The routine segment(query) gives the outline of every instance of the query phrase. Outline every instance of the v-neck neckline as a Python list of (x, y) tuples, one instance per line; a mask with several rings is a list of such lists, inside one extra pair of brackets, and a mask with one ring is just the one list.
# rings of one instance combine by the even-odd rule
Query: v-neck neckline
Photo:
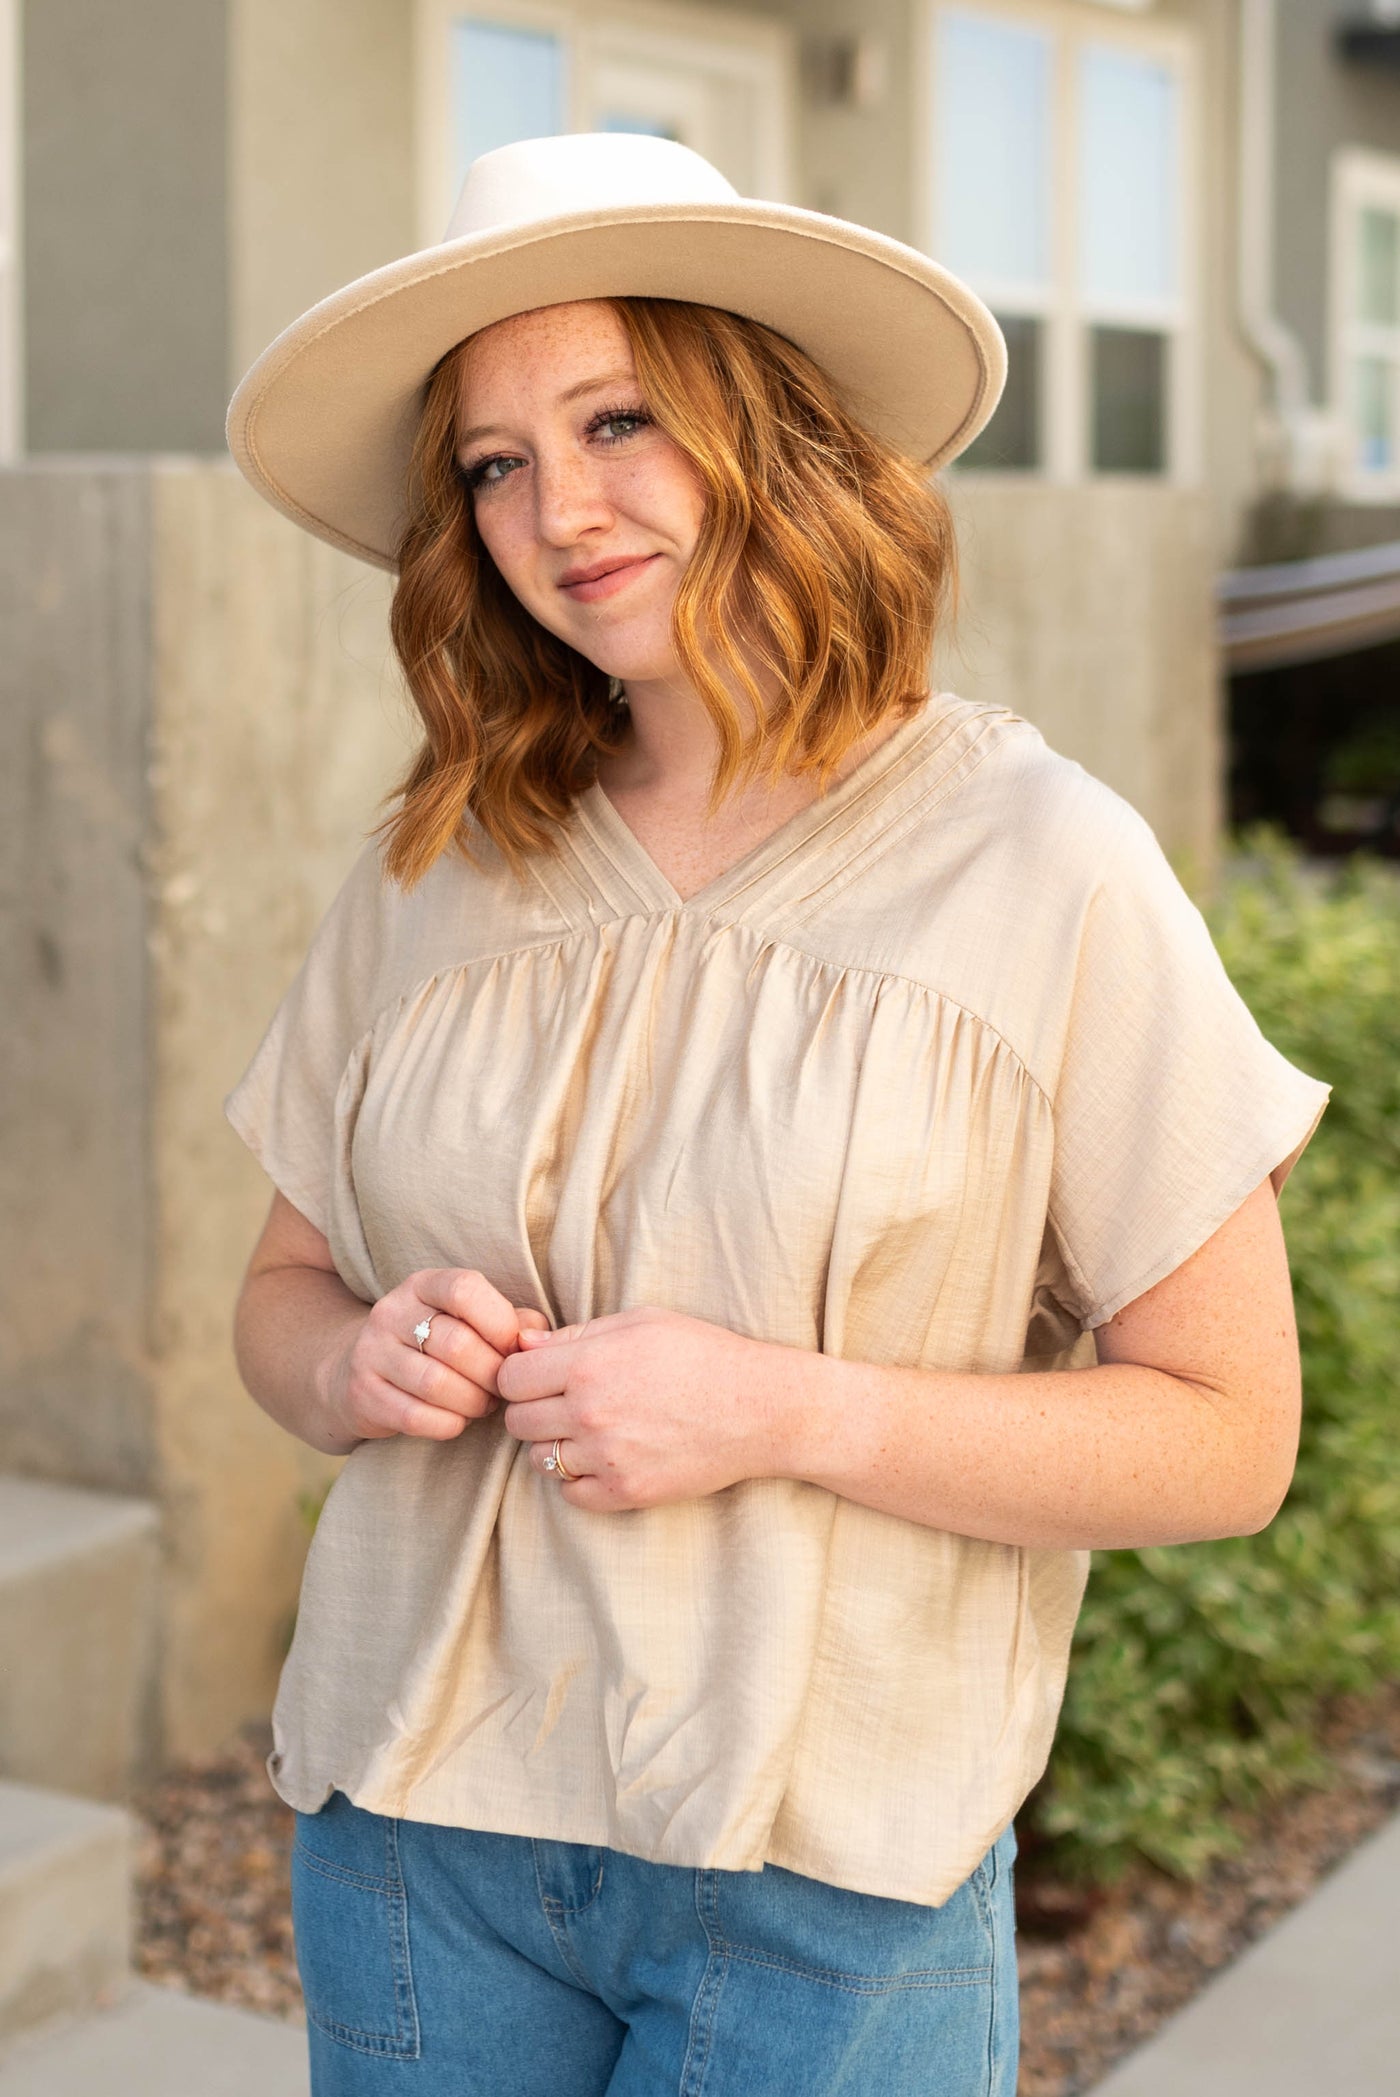
[(574, 804), (577, 820), (576, 847), (591, 842), (647, 910), (701, 915), (756, 887), (814, 837), (885, 783), (937, 717), (944, 694), (929, 694), (918, 709), (899, 725), (832, 788), (793, 813), (722, 872), (684, 898), (664, 874), (596, 780), (578, 795)]

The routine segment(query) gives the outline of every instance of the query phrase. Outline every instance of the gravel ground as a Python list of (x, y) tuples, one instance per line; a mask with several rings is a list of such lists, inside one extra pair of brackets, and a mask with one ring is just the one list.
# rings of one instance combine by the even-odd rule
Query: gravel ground
[[(1087, 1895), (1030, 1869), (1019, 1874), (1023, 2041), (1019, 2097), (1077, 2097), (1312, 1888), (1322, 1875), (1400, 1806), (1400, 1683), (1371, 1698), (1338, 1705), (1326, 1732), (1336, 1780), (1328, 1790), (1305, 1793), (1240, 1826), (1248, 1846), (1192, 1886), (1143, 1869), (1105, 1893)], [(292, 1815), (272, 1793), (263, 1768), (267, 1739), (249, 1732), (218, 1758), (172, 1771), (134, 1801), (141, 1828), (138, 1868), (138, 1966), (145, 1978), (295, 2020), (301, 2015), (286, 1889)]]

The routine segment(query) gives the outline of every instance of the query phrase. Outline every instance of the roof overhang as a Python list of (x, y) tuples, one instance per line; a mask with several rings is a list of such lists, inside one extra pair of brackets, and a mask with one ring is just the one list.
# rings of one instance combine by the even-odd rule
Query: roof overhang
[(1400, 540), (1354, 552), (1308, 560), (1229, 571), (1220, 578), (1217, 592), (1221, 606), (1221, 639), (1227, 669), (1232, 673), (1293, 666), (1346, 654), (1400, 638)]
[(1373, 19), (1364, 19), (1339, 25), (1336, 31), (1336, 43), (1341, 56), (1353, 63), (1400, 71), (1400, 23), (1382, 24)]

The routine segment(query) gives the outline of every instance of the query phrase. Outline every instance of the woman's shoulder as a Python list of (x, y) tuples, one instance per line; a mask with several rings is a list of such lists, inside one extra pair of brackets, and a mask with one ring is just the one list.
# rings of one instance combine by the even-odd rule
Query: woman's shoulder
[[(1129, 951), (1147, 956), (1163, 942), (1198, 951), (1205, 931), (1146, 820), (1127, 799), (1077, 761), (1051, 748), (1035, 725), (1002, 707), (948, 696), (931, 721), (931, 746), (923, 755), (921, 788), (860, 866), (804, 915), (797, 942), (837, 963), (916, 984), (990, 1028), (1034, 1074), (1044, 1070), (1077, 987)], [(1101, 936), (1105, 922), (1153, 931), (1145, 941)]]
[(886, 911), (916, 938), (925, 930), (937, 937), (954, 926), (975, 927), (979, 943), (1020, 949), (1030, 925), (1053, 935), (1057, 952), (1104, 885), (1175, 882), (1151, 826), (1127, 799), (1083, 764), (1050, 746), (1037, 725), (1003, 706), (946, 693), (937, 696), (893, 820), (863, 865), (849, 902), (854, 907)]
[(1152, 842), (1152, 829), (1129, 800), (1081, 762), (1053, 747), (1037, 724), (1000, 705), (943, 695), (941, 716), (951, 734), (968, 743), (974, 756), (954, 795), (928, 808), (930, 830), (946, 835), (952, 824), (959, 828), (958, 850), (979, 835), (988, 850), (1033, 872), (1045, 864), (1063, 888), (1098, 878), (1106, 855), (1132, 851)]

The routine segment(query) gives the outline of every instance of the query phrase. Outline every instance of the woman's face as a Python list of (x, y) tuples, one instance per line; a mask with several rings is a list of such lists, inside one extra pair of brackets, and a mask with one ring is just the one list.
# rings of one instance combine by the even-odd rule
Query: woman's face
[(538, 622), (607, 673), (629, 681), (664, 679), (675, 671), (669, 624), (677, 585), (697, 543), (703, 512), (701, 484), (687, 458), (646, 416), (627, 333), (614, 311), (597, 301), (535, 309), (482, 330), (466, 354), (458, 416), (458, 458), (467, 476), (479, 534), (508, 587)]

